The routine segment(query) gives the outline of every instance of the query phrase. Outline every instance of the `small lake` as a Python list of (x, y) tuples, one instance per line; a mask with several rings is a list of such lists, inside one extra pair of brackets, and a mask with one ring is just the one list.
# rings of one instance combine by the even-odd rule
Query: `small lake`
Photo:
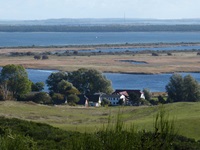
[[(151, 89), (149, 90), (152, 92), (164, 92), (165, 90), (165, 86), (167, 85), (172, 74), (152, 74), (148, 75), (142, 74), (129, 74), (111, 73), (104, 73), (104, 74), (107, 78), (108, 79), (112, 81), (113, 90), (114, 89), (138, 89), (142, 90), (145, 88)], [(27, 69), (29, 77), (30, 80), (34, 82), (45, 82), (48, 77), (52, 72), (56, 72), (57, 71), (49, 70), (41, 70)], [(200, 82), (200, 73), (180, 73), (184, 76), (188, 74), (191, 74), (194, 78)], [(45, 91), (48, 91), (48, 87), (46, 85), (45, 87)]]

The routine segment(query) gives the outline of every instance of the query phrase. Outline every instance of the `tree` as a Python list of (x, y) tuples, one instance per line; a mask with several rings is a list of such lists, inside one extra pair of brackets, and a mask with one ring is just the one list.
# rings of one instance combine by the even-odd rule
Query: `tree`
[(74, 94), (69, 94), (71, 95), (67, 96), (67, 103), (70, 105), (76, 105), (76, 103), (80, 100), (78, 96)]
[(73, 84), (65, 80), (63, 80), (59, 82), (57, 86), (57, 88), (58, 92), (66, 96), (72, 94), (80, 94), (80, 93), (77, 89), (77, 88), (72, 85)]
[(48, 55), (43, 55), (42, 58), (43, 60), (48, 59), (49, 59)]
[(184, 94), (183, 91), (183, 79), (181, 75), (179, 74), (173, 74), (170, 78), (170, 80), (168, 84), (166, 86), (166, 90), (168, 94), (168, 100), (171, 100), (175, 102), (182, 101), (183, 101), (184, 97), (185, 92)]
[(52, 96), (52, 100), (54, 104), (61, 104), (65, 102), (65, 98), (63, 94), (58, 93), (54, 93)]
[(110, 101), (108, 99), (104, 98), (103, 97), (101, 104), (102, 106), (106, 106), (110, 105)]
[(32, 83), (31, 87), (32, 91), (42, 91), (44, 88), (44, 84), (45, 86), (44, 82), (35, 82), (37, 83)]
[(38, 60), (42, 58), (41, 57), (40, 55), (36, 55), (35, 54), (34, 59)]
[(185, 96), (184, 100), (187, 101), (193, 102), (198, 101), (200, 100), (200, 86), (197, 80), (196, 80), (190, 75), (188, 75), (184, 77), (184, 85), (183, 89), (184, 88), (183, 90), (185, 94), (183, 95)]
[(180, 74), (175, 74), (170, 77), (170, 81), (166, 87), (166, 90), (168, 94), (168, 101), (171, 100), (175, 102), (182, 101), (199, 101), (200, 99), (200, 87), (198, 81), (195, 80), (191, 75), (187, 75), (183, 78)]
[(68, 74), (65, 72), (63, 72), (59, 71), (61, 72), (51, 73), (51, 74), (46, 81), (48, 88), (49, 86), (49, 91), (52, 93), (59, 93), (59, 90), (57, 86), (59, 85), (57, 84), (63, 80), (66, 80), (66, 82), (68, 78)]
[(140, 105), (140, 96), (136, 93), (133, 92), (129, 94), (129, 101), (131, 101), (133, 105)]
[(93, 94), (97, 92), (111, 93), (113, 91), (111, 86), (111, 82), (100, 72), (94, 69), (88, 69), (82, 68), (76, 71), (72, 71), (74, 72), (69, 73), (69, 81), (81, 92), (85, 94)]
[(159, 95), (158, 98), (158, 102), (162, 104), (165, 104), (166, 102), (164, 98), (162, 97), (164, 96)]
[(12, 93), (12, 96), (15, 98), (20, 97), (20, 96), (25, 94), (31, 91), (31, 83), (28, 78), (28, 75), (24, 67), (20, 65), (16, 65), (12, 64), (11, 65), (7, 65), (3, 67), (1, 72), (0, 79), (0, 80), (2, 87), (6, 87), (3, 89), (5, 89)]
[(40, 93), (36, 93), (34, 96), (33, 101), (37, 103), (44, 104), (48, 104), (52, 103), (51, 98), (52, 97), (48, 96), (50, 95), (45, 92), (38, 92)]
[(143, 92), (146, 100), (149, 101), (151, 100), (152, 95), (149, 89), (143, 89)]

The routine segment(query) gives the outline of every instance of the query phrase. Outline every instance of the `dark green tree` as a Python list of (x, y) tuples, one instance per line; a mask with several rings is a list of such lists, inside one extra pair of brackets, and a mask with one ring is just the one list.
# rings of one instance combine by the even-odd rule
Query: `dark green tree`
[(65, 101), (65, 96), (62, 94), (58, 93), (54, 93), (52, 96), (52, 100), (54, 104), (63, 104)]
[[(1, 73), (0, 77), (1, 87), (5, 87), (3, 88), (1, 88), (10, 92), (14, 98), (17, 98), (31, 91), (31, 82), (29, 81), (27, 72), (23, 66), (19, 65), (10, 64), (12, 65), (7, 65), (3, 67)], [(4, 93), (6, 93), (5, 91)]]
[(139, 105), (140, 103), (140, 99), (139, 95), (134, 92), (133, 92), (129, 94), (129, 101), (134, 105)]
[(74, 72), (69, 73), (69, 81), (81, 92), (85, 94), (93, 94), (97, 92), (111, 93), (113, 90), (111, 86), (111, 82), (100, 72), (94, 69), (88, 69), (82, 68), (76, 71), (72, 71)]
[(76, 105), (76, 103), (80, 100), (78, 96), (74, 94), (71, 94), (67, 96), (67, 103), (70, 105)]
[(194, 102), (195, 101), (199, 101), (200, 99), (200, 87), (198, 81), (195, 80), (191, 75), (187, 75), (183, 78), (180, 74), (175, 74), (170, 77), (170, 81), (166, 87), (166, 90), (168, 94), (168, 100), (175, 102), (182, 101), (190, 101)]
[(101, 104), (102, 106), (106, 106), (110, 105), (110, 101), (108, 99), (104, 98), (103, 97)]
[(190, 75), (186, 75), (183, 80), (184, 80), (184, 84), (183, 88), (184, 88), (183, 90), (185, 98), (184, 96), (184, 99), (186, 101), (194, 102), (196, 101), (200, 101), (200, 86), (197, 80), (196, 80)]
[(164, 96), (159, 95), (158, 98), (158, 102), (162, 104), (165, 104), (166, 102), (164, 98), (162, 97)]
[(57, 84), (63, 80), (66, 80), (67, 82), (68, 78), (68, 74), (65, 72), (54, 72), (56, 73), (52, 73), (48, 78), (46, 81), (48, 88), (49, 86), (49, 91), (52, 93), (59, 93), (59, 90), (57, 86), (59, 85)]
[(65, 80), (63, 80), (59, 82), (57, 86), (57, 88), (58, 92), (66, 96), (72, 94), (80, 94), (80, 92), (76, 89), (78, 88), (76, 88), (72, 85), (73, 84)]
[(168, 94), (168, 98), (171, 102), (171, 100), (174, 102), (183, 101), (184, 99), (185, 92), (184, 94), (183, 89), (183, 79), (181, 75), (179, 74), (173, 74), (170, 78), (170, 80), (168, 84), (166, 86), (166, 91)]
[(149, 101), (151, 100), (152, 95), (149, 89), (143, 89), (143, 92), (146, 100)]
[(48, 93), (44, 92), (41, 92), (37, 93), (34, 95), (33, 102), (43, 104), (51, 104), (52, 102), (51, 98)]
[(32, 83), (31, 87), (32, 91), (42, 91), (44, 88), (44, 84), (45, 86), (44, 82), (35, 82), (37, 83)]

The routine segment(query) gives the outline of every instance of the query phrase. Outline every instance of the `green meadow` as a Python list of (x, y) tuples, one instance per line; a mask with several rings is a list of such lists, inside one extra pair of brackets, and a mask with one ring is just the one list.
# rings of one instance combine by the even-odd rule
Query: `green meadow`
[(98, 108), (90, 107), (78, 107), (80, 106), (71, 107), (66, 105), (58, 106), (49, 106), (37, 104), (30, 102), (25, 102), (5, 101), (0, 103), (0, 116), (3, 116), (7, 118), (18, 118), (24, 120), (32, 121), (36, 122), (45, 123), (64, 130), (69, 131), (75, 131), (92, 133), (100, 129), (110, 121), (114, 123), (117, 119), (117, 114), (120, 114), (120, 117), (127, 129), (130, 125), (134, 125), (134, 128), (138, 131), (142, 130), (151, 131), (153, 130), (153, 125), (155, 121), (155, 117), (159, 110), (163, 107), (170, 120), (175, 120), (175, 127), (179, 135), (182, 135), (196, 140), (200, 140), (200, 102), (193, 102), (195, 103), (187, 102), (182, 102), (163, 105), (153, 106), (142, 106), (138, 107), (134, 106), (116, 107), (102, 107)]

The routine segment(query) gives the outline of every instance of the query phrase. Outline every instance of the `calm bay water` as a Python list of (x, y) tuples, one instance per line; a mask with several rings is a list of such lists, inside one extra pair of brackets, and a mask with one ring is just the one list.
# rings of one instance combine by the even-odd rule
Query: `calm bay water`
[(0, 47), (23, 46), (33, 46), (31, 45), (40, 46), (63, 45), (75, 45), (108, 44), (112, 44), (133, 43), (148, 43), (169, 42), (173, 43), (180, 42), (200, 42), (200, 33), (198, 32), (0, 32)]
[[(81, 45), (104, 44), (113, 44), (136, 43), (154, 43), (165, 42), (169, 43), (186, 42), (200, 42), (200, 32), (11, 32), (13, 33), (5, 32), (0, 32), (0, 47), (25, 46), (29, 46), (36, 45), (34, 46), (69, 45)], [(141, 89), (147, 88), (151, 90), (152, 92), (165, 91), (165, 87), (169, 80), (171, 74), (146, 75), (140, 74), (129, 74), (107, 73), (103, 73), (107, 78), (112, 81), (112, 85), (114, 89), (126, 88), (129, 89)], [(34, 82), (45, 82), (47, 78), (51, 73), (56, 71), (48, 70), (38, 70), (28, 69), (29, 78)], [(153, 48), (149, 49), (152, 50), (185, 50), (200, 49), (200, 46), (181, 46), (179, 47)], [(200, 73), (192, 73), (190, 74), (200, 82)], [(118, 51), (123, 51), (127, 49), (107, 49), (107, 52)], [(127, 50), (134, 51), (149, 50), (148, 48), (142, 48), (138, 49), (129, 49)], [(45, 91), (49, 90), (45, 86)]]
[[(165, 87), (169, 81), (169, 77), (170, 78), (172, 74), (157, 74), (153, 75), (135, 74), (129, 74), (111, 73), (104, 73), (104, 74), (107, 78), (108, 79), (112, 81), (113, 90), (114, 89), (138, 89), (142, 90), (145, 88), (151, 89), (149, 90), (152, 92), (163, 92), (165, 91)], [(27, 69), (30, 80), (34, 82), (45, 82), (48, 77), (52, 72), (56, 72), (57, 71), (47, 70), (41, 70)], [(200, 82), (200, 73), (180, 73), (183, 75), (191, 74), (194, 78)], [(45, 91), (49, 90), (48, 89), (47, 85), (45, 88)]]

